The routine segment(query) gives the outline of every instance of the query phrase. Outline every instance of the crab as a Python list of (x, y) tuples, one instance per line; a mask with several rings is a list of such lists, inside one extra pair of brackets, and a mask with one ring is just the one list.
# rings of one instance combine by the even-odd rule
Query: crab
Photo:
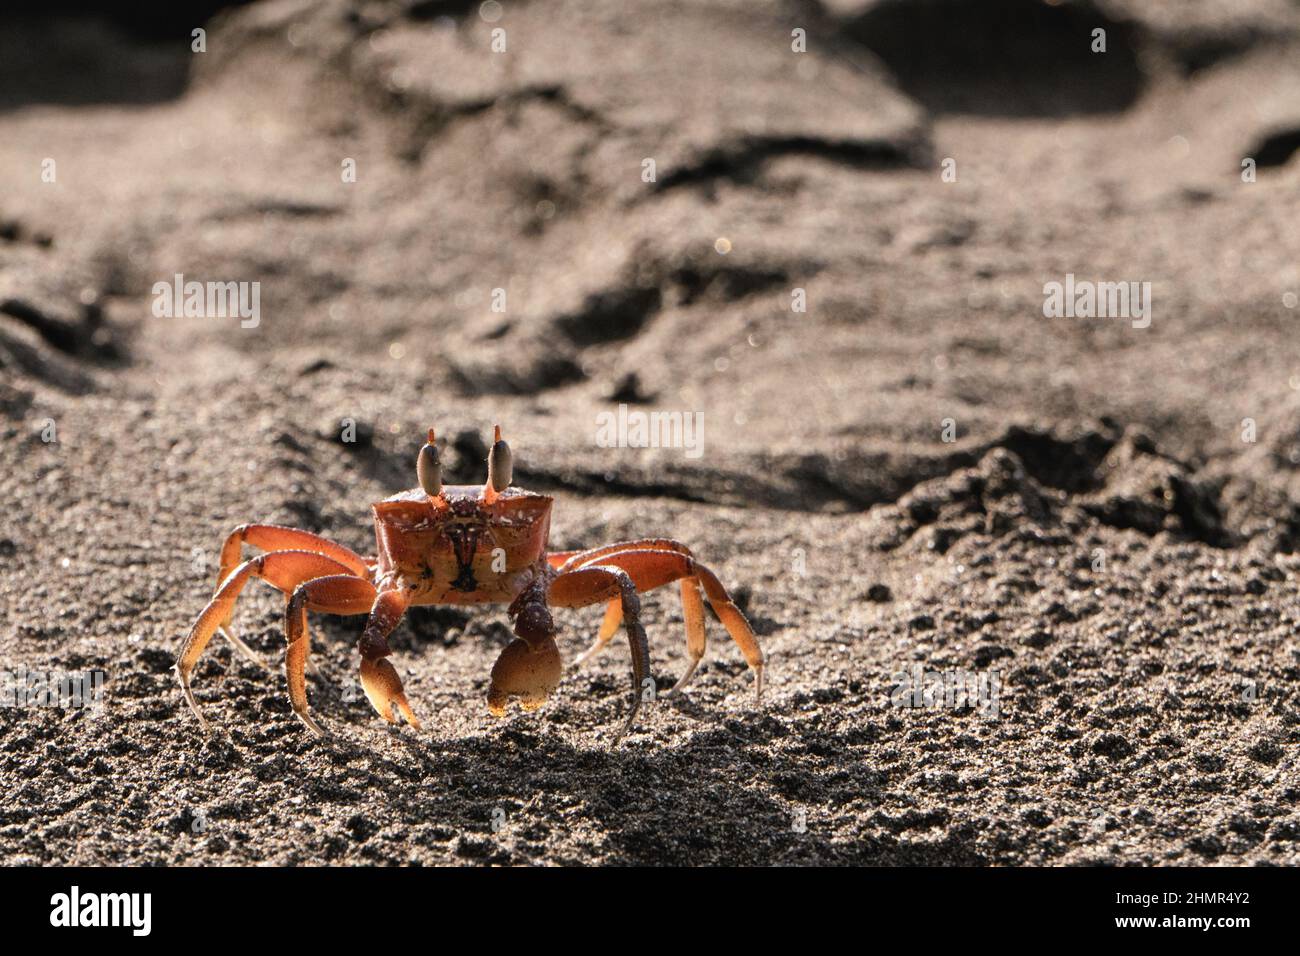
[[(431, 427), (415, 463), (419, 487), (390, 496), (372, 505), (377, 555), (369, 558), (306, 530), (265, 524), (242, 524), (227, 537), (221, 551), (217, 588), (179, 649), (175, 671), (185, 698), (205, 731), (208, 727), (191, 690), (190, 675), (211, 638), (218, 632), (254, 661), (264, 663), (231, 629), (236, 600), (250, 579), (259, 578), (286, 594), (286, 669), (290, 707), (310, 730), (325, 732), (309, 711), (305, 673), (311, 651), (306, 612), (368, 616), (358, 643), (361, 685), (372, 706), (387, 722), (421, 728), (390, 659), (389, 636), (410, 606), (506, 604), (515, 637), (502, 651), (491, 671), (486, 703), (493, 716), (504, 716), (513, 701), (531, 712), (543, 704), (559, 684), (563, 670), (552, 609), (608, 604), (594, 643), (574, 663), (579, 667), (602, 650), (622, 625), (630, 647), (633, 696), (617, 738), (631, 728), (641, 702), (655, 698), (638, 594), (679, 581), (688, 653), (687, 668), (668, 694), (684, 690), (706, 651), (705, 597), (753, 671), (756, 700), (762, 696), (764, 657), (749, 622), (717, 578), (684, 544), (665, 538), (637, 539), (584, 550), (552, 552), (547, 547), (553, 498), (512, 486), (512, 453), (496, 425), (484, 485), (444, 485), (435, 432)], [(242, 561), (243, 545), (261, 549), (262, 553)]]

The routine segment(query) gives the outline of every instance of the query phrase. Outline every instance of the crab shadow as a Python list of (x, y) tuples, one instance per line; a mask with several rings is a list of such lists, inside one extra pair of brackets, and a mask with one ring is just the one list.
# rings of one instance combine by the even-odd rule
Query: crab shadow
[[(850, 739), (801, 716), (802, 695), (738, 712), (684, 697), (666, 697), (654, 704), (688, 720), (668, 730), (644, 707), (636, 730), (617, 741), (624, 689), (610, 677), (592, 674), (591, 682), (602, 686), (601, 727), (591, 731), (591, 705), (575, 698), (572, 684), (536, 714), (520, 714), (466, 733), (463, 724), (425, 712), (425, 729), (383, 725), (363, 701), (347, 700), (339, 692), (337, 660), (309, 679), (312, 710), (330, 732), (320, 739), (297, 723), (283, 694), (267, 695), (267, 674), (233, 656), (221, 663), (224, 699), (233, 712), (218, 725), (234, 727), (244, 750), (271, 760), (258, 775), (270, 774), (327, 814), (345, 810), (352, 842), (334, 840), (321, 851), (331, 860), (358, 853), (371, 862), (402, 863), (428, 849), (431, 862), (460, 861), (491, 865), (573, 864), (652, 865), (981, 865), (990, 862), (958, 828), (934, 841), (935, 834), (889, 832), (861, 818), (881, 814), (898, 801), (895, 781), (855, 752)], [(251, 730), (240, 716), (256, 700), (268, 721)], [(390, 824), (405, 833), (400, 843), (373, 837)]]
[[(436, 830), (464, 862), (500, 865), (595, 862), (617, 865), (976, 865), (987, 861), (954, 836), (936, 843), (909, 840), (906, 835), (869, 833), (856, 837), (838, 807), (849, 802), (880, 808), (889, 803), (888, 777), (845, 752), (828, 760), (809, 757), (835, 752), (836, 742), (800, 722), (797, 713), (776, 703), (739, 713), (676, 696), (655, 703), (690, 721), (688, 730), (658, 731), (649, 708), (642, 708), (641, 726), (621, 741), (614, 736), (622, 711), (601, 730), (572, 732), (569, 728), (590, 723), (583, 704), (558, 698), (537, 714), (516, 714), (482, 732), (447, 734), (449, 725), (426, 719), (422, 732), (404, 726), (381, 728), (396, 749), (380, 748), (354, 732), (371, 717), (333, 695), (314, 695), (313, 708), (335, 729), (346, 724), (350, 730), (306, 743), (329, 766), (347, 765), (350, 790), (385, 794), (405, 828)], [(325, 780), (318, 795), (312, 783), (300, 780), (310, 799), (334, 799), (337, 791)], [(509, 828), (499, 836), (494, 826)]]
[[(555, 698), (543, 710), (485, 724), (486, 732), (465, 733), (455, 722), (424, 713), (425, 730), (380, 726), (395, 748), (376, 747), (370, 710), (337, 690), (355, 662), (327, 651), (328, 663), (311, 679), (312, 711), (336, 732), (318, 740), (301, 733), (281, 696), (266, 702), (284, 718), (272, 734), (321, 766), (321, 772), (292, 781), (313, 802), (356, 804), (368, 793), (383, 793), (394, 817), (443, 860), (448, 850), (465, 862), (505, 865), (596, 862), (619, 865), (978, 865), (988, 861), (958, 832), (935, 841), (863, 827), (854, 818), (892, 804), (888, 775), (866, 764), (845, 738), (801, 714), (800, 699), (769, 699), (763, 707), (727, 711), (685, 695), (662, 696), (652, 707), (669, 709), (689, 726), (657, 731), (651, 708), (643, 708), (638, 727), (627, 739), (614, 739), (627, 693), (617, 674), (585, 673), (587, 695), (570, 670)], [(435, 609), (394, 631), (395, 651), (417, 655), (438, 645), (473, 640), (489, 662), (512, 637), (504, 624), (479, 624), (459, 609)], [(325, 645), (355, 643), (357, 618), (320, 618), (315, 626)], [(713, 660), (700, 675), (704, 681), (715, 668), (728, 683), (744, 679), (743, 665)], [(572, 730), (591, 725), (590, 702), (612, 714), (599, 731)], [(347, 786), (341, 789), (330, 768), (347, 767)], [(363, 851), (387, 859), (377, 839)], [(661, 673), (661, 695), (673, 681)]]
[[(519, 727), (536, 719), (520, 718), (487, 735), (440, 738), (394, 730), (407, 757), (417, 764), (420, 783), (404, 787), (396, 782), (410, 777), (411, 768), (380, 758), (357, 744), (336, 740), (326, 745), (352, 757), (368, 754), (372, 762), (368, 783), (394, 795), (395, 784), (420, 806), (416, 813), (454, 825), (463, 833), (455, 852), (484, 863), (510, 865), (557, 861), (547, 838), (574, 825), (574, 817), (556, 809), (580, 807), (581, 828), (591, 830), (591, 845), (563, 850), (571, 862), (587, 862), (584, 853), (594, 853), (602, 865), (977, 865), (988, 861), (958, 838), (923, 844), (893, 837), (844, 838), (827, 827), (836, 797), (831, 788), (819, 795), (815, 773), (802, 786), (803, 800), (790, 801), (769, 793), (773, 780), (802, 774), (796, 762), (772, 757), (773, 746), (789, 734), (778, 719), (760, 714), (745, 720), (715, 715), (683, 742), (595, 739), (588, 746), (542, 727)], [(867, 772), (857, 797), (872, 803), (883, 803), (884, 793)], [(494, 818), (517, 829), (508, 842), (495, 839)]]

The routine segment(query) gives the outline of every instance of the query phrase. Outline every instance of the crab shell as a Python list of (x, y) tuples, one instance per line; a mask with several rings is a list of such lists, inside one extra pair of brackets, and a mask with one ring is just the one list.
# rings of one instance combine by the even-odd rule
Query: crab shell
[(431, 497), (419, 488), (406, 491), (373, 504), (380, 580), (394, 577), (408, 584), (412, 604), (473, 604), (512, 601), (544, 565), (553, 498), (512, 486), (499, 494), (481, 485), (444, 486), (439, 496)]

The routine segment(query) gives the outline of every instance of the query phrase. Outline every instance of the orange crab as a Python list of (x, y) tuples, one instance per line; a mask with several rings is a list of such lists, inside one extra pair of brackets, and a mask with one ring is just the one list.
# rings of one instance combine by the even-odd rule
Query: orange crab
[[(646, 636), (641, 622), (638, 594), (680, 580), (689, 658), (688, 668), (669, 693), (683, 689), (692, 676), (707, 647), (702, 592), (754, 671), (756, 692), (761, 696), (764, 658), (750, 625), (713, 573), (697, 561), (686, 546), (667, 538), (634, 540), (586, 550), (547, 553), (552, 497), (511, 487), (512, 455), (497, 425), (489, 454), (487, 482), (482, 486), (444, 485), (433, 428), (417, 458), (418, 487), (373, 504), (377, 557), (366, 559), (341, 545), (300, 529), (258, 524), (243, 525), (230, 534), (222, 547), (217, 589), (180, 648), (175, 667), (185, 698), (206, 730), (206, 725), (190, 687), (190, 674), (213, 634), (219, 631), (240, 650), (259, 660), (230, 628), (235, 602), (248, 580), (257, 576), (286, 594), (286, 668), (291, 708), (311, 730), (324, 732), (308, 711), (305, 676), (310, 647), (306, 611), (369, 616), (359, 642), (361, 684), (374, 709), (389, 722), (397, 723), (394, 707), (411, 726), (420, 728), (392, 663), (387, 638), (410, 605), (506, 604), (516, 638), (501, 653), (492, 670), (486, 705), (499, 717), (514, 698), (527, 710), (537, 709), (560, 683), (562, 666), (550, 607), (582, 607), (609, 602), (595, 642), (575, 663), (580, 664), (604, 647), (622, 623), (628, 636), (632, 663), (633, 698), (619, 737), (629, 729), (642, 699), (654, 697)], [(241, 563), (243, 544), (261, 548), (264, 553)]]

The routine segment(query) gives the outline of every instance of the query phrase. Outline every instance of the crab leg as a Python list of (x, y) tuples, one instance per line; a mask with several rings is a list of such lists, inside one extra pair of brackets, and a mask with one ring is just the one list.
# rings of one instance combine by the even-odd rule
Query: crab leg
[[(288, 550), (313, 552), (327, 556), (342, 564), (346, 570), (360, 577), (369, 578), (370, 570), (364, 559), (349, 549), (320, 536), (300, 529), (264, 524), (246, 524), (238, 527), (226, 539), (220, 553), (220, 567), (217, 582), (218, 589), (242, 559), (242, 545), (247, 544), (267, 552)], [(229, 625), (229, 620), (222, 622), (224, 627)]]
[(574, 661), (574, 667), (580, 667), (605, 647), (617, 631), (623, 620), (622, 606), (621, 599), (616, 597), (609, 602), (597, 636), (593, 644)]
[[(671, 539), (642, 539), (575, 551), (549, 553), (546, 558), (551, 567), (562, 570), (569, 570), (607, 555), (629, 550), (665, 550), (690, 555), (690, 549), (686, 545)], [(615, 634), (622, 619), (621, 602), (617, 599), (610, 602), (596, 639), (590, 647), (574, 661), (574, 667), (580, 667), (605, 647)], [(683, 593), (684, 604), (687, 599)]]
[[(706, 649), (706, 637), (703, 602), (698, 580), (693, 577), (685, 577), (680, 580), (680, 589), (687, 635), (689, 659), (687, 669), (665, 696), (671, 695), (683, 689), (690, 681)], [(609, 605), (594, 643), (574, 661), (574, 667), (580, 667), (606, 647), (622, 622), (622, 609), (620, 600), (614, 598)]]
[(374, 597), (367, 623), (358, 644), (361, 655), (360, 673), (363, 688), (374, 709), (389, 723), (398, 723), (393, 711), (394, 705), (408, 724), (417, 729), (421, 729), (421, 724), (414, 714), (405, 695), (401, 680), (392, 664), (386, 658), (392, 653), (386, 638), (398, 624), (409, 605), (408, 592), (394, 589), (381, 592)]
[[(632, 662), (633, 699), (627, 718), (618, 736), (625, 734), (630, 728), (647, 688), (646, 682), (650, 680), (648, 643), (640, 618), (640, 605), (635, 585), (627, 572), (620, 567), (600, 565), (586, 566), (562, 573), (550, 583), (548, 602), (555, 607), (584, 607), (614, 598), (619, 601), (622, 618), (628, 638)], [(607, 612), (606, 623), (611, 615)]]
[(302, 551), (277, 551), (264, 554), (243, 563), (228, 576), (199, 616), (180, 648), (175, 666), (175, 670), (187, 701), (205, 729), (207, 725), (192, 694), (189, 683), (190, 673), (213, 635), (231, 616), (236, 600), (250, 577), (259, 577), (286, 594), (291, 593), (300, 583), (327, 575), (350, 574), (350, 569), (334, 559), (318, 553)]
[[(591, 563), (593, 559), (624, 551), (637, 550), (655, 550), (675, 552), (687, 555), (693, 554), (686, 545), (673, 539), (655, 538), (620, 542), (594, 548), (577, 551), (556, 553), (548, 556), (552, 564), (562, 570), (571, 570), (579, 566)], [(557, 565), (554, 561), (561, 558), (565, 559)]]
[(347, 573), (317, 577), (296, 586), (287, 604), (285, 630), (287, 645), (285, 665), (291, 705), (295, 713), (310, 729), (321, 735), (325, 732), (309, 713), (306, 691), (305, 667), (310, 654), (310, 642), (306, 615), (307, 609), (338, 615), (366, 614), (375, 599), (376, 589), (371, 582)]
[[(691, 680), (706, 649), (706, 635), (703, 600), (698, 579), (691, 577), (683, 577), (680, 582), (680, 586), (687, 639), (687, 645), (689, 660), (685, 671), (667, 694), (671, 695), (683, 690)], [(761, 693), (762, 660), (760, 651), (759, 678), (759, 692)]]
[(245, 524), (235, 529), (224, 542), (221, 553), (221, 581), (225, 578), (231, 569), (240, 562), (242, 544), (246, 544), (268, 551), (288, 550), (309, 551), (326, 555), (341, 563), (352, 573), (366, 578), (370, 573), (366, 561), (352, 550), (313, 533), (290, 527), (262, 524)]
[[(685, 551), (669, 550), (655, 547), (641, 548), (638, 543), (625, 550), (601, 554), (584, 560), (598, 561), (602, 566), (620, 567), (628, 573), (639, 591), (648, 591), (676, 580), (681, 580), (681, 590), (688, 642), (689, 663), (686, 671), (669, 693), (677, 692), (687, 685), (705, 651), (706, 643), (700, 587), (755, 674), (756, 695), (761, 696), (763, 682), (764, 658), (751, 626), (713, 573)], [(605, 626), (609, 624), (608, 615), (594, 646), (582, 657), (588, 657), (599, 650), (608, 640)], [(662, 541), (656, 540), (646, 544), (657, 545)]]
[[(364, 559), (349, 549), (318, 535), (296, 528), (263, 524), (247, 524), (237, 527), (226, 539), (221, 550), (217, 590), (242, 559), (242, 545), (246, 544), (268, 551), (286, 550), (307, 551), (333, 558), (353, 573), (364, 578), (370, 578), (370, 570)], [(234, 607), (218, 625), (218, 631), (247, 658), (266, 669), (267, 664), (233, 631), (231, 620)]]

